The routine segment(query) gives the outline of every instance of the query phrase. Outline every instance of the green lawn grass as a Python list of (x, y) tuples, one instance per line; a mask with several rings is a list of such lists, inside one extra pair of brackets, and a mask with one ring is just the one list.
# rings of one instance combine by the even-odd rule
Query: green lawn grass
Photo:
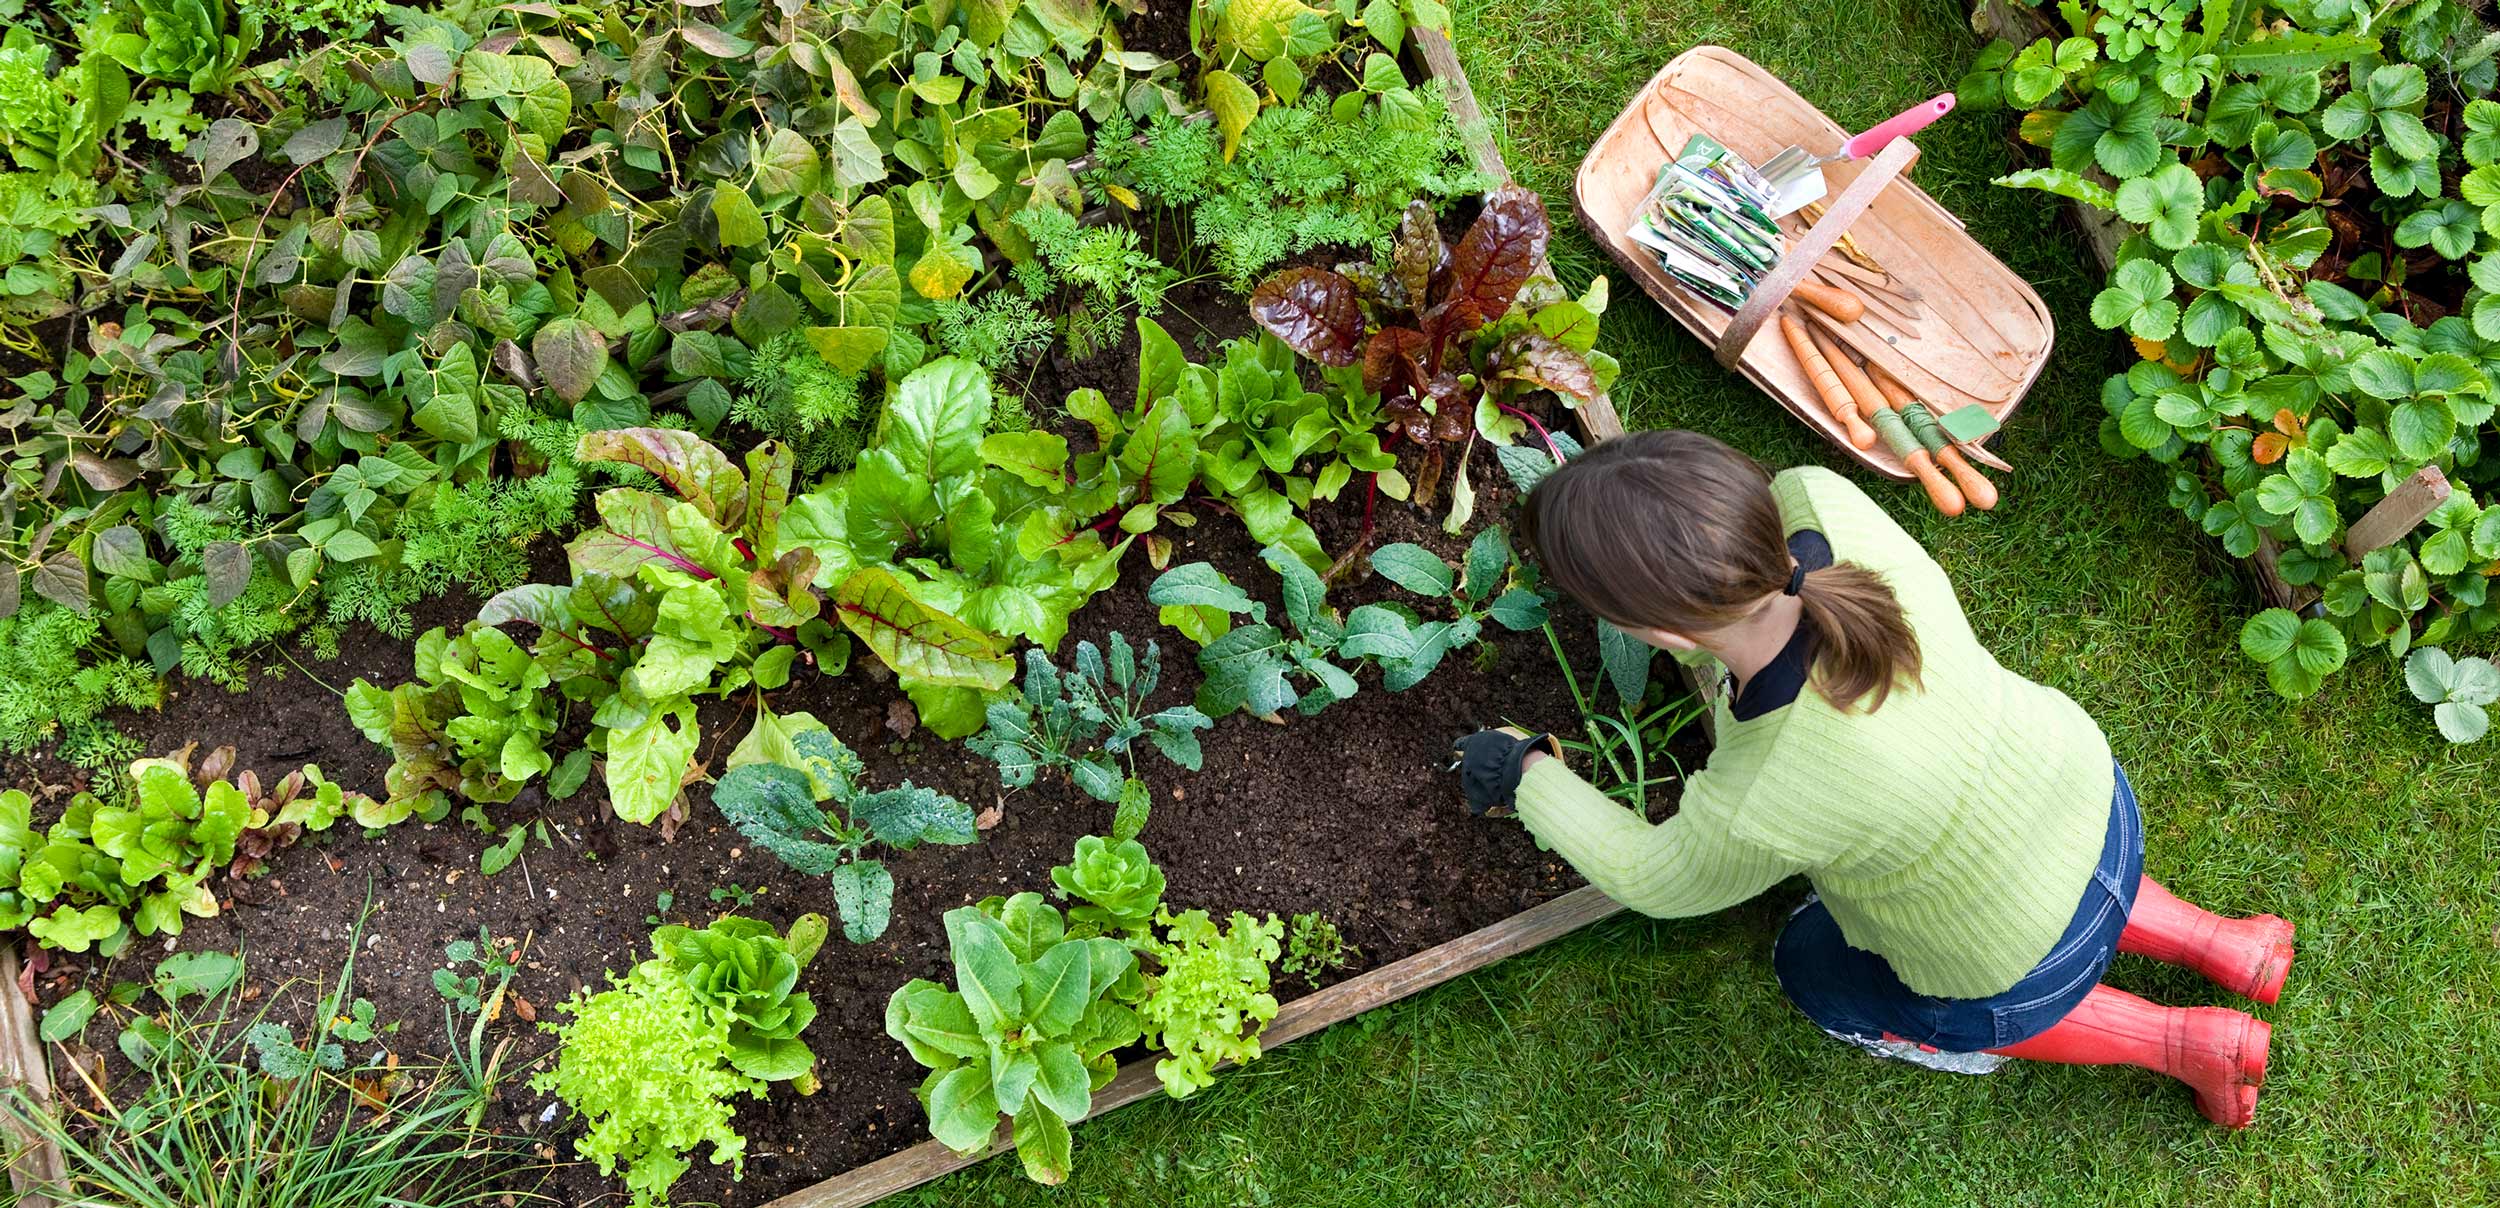
[[(2117, 354), (2084, 315), (2098, 276), (2049, 199), (1990, 186), (2013, 156), (2003, 115), (1956, 115), (1925, 135), (1917, 179), (2052, 302), (2063, 339), (2000, 448), (2017, 467), (1997, 513), (1941, 521), (1914, 488), (1856, 474), (1953, 573), (1977, 627), (2007, 665), (2065, 690), (2100, 718), (2136, 782), (2147, 813), (2148, 869), (2188, 899), (2225, 911), (2277, 911), (2301, 925), (2301, 954), (2275, 1023), (2275, 1057), (2256, 1129), (2231, 1135), (2205, 1124), (2178, 1085), (2135, 1070), (2016, 1065), (1985, 1079), (1933, 1074), (1871, 1059), (1824, 1038), (1782, 1001), (1766, 960), (1794, 886), (1721, 916), (1683, 922), (1620, 919), (1277, 1051), (1185, 1104), (1156, 1099), (1078, 1129), (1076, 1176), (1057, 1193), (1031, 1188), (1008, 1158), (899, 1200), (911, 1204), (1326, 1205), (1940, 1204), (2447, 1204), (2500, 1202), (2500, 835), (2492, 754), (2500, 744), (2449, 749), (2375, 654), (2307, 704), (2277, 700), (2235, 647), (2252, 596), (2240, 572), (2163, 501), (2152, 467), (2111, 461), (2096, 442), (2098, 388)], [(1713, 41), (1749, 54), (1854, 129), (1951, 85), (1978, 46), (1954, 0), (1684, 0), (1480, 0), (1460, 5), (1458, 43), (1515, 171), (1565, 217), (1578, 157), (1636, 88), (1679, 50)], [(1602, 341), (1626, 366), (1617, 397), (1630, 424), (1703, 428), (1774, 464), (1844, 463), (1622, 282)], [(2174, 1004), (2232, 1002), (2192, 976), (2122, 955), (2110, 980)], [(1576, 227), (1557, 238), (1557, 259), (1574, 282), (1608, 266)]]

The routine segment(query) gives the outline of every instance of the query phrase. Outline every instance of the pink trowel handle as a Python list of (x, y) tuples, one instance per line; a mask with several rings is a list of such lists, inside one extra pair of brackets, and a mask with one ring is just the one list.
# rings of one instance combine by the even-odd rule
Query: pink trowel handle
[(1857, 159), (1875, 154), (1894, 140), (1917, 133), (1955, 108), (1956, 96), (1948, 92), (1916, 105), (1848, 140), (1840, 149), (1840, 159)]

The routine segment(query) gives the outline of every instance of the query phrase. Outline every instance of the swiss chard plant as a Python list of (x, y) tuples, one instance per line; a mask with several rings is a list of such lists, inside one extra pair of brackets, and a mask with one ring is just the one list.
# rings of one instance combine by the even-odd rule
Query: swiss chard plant
[(1282, 577), (1283, 613), (1293, 632), (1269, 621), (1269, 609), (1205, 562), (1173, 566), (1150, 586), (1147, 599), (1163, 608), (1165, 619), (1189, 635), (1208, 634), (1197, 657), (1204, 678), (1196, 698), (1198, 709), (1216, 719), (1244, 709), (1257, 716), (1272, 716), (1291, 706), (1309, 717), (1354, 694), (1358, 687), (1352, 671), (1334, 660), (1354, 657), (1341, 649), (1348, 634), (1346, 623), (1326, 601), (1324, 583), (1291, 550), (1271, 544), (1260, 555)]
[(1292, 268), (1265, 279), (1252, 294), (1252, 316), (1302, 355), (1328, 367), (1361, 372), (1348, 383), (1380, 397), (1388, 429), (1423, 452), (1413, 483), (1415, 500), (1427, 506), (1435, 500), (1452, 445), (1459, 447), (1462, 484), (1465, 451), (1477, 435), (1504, 445), (1528, 430), (1519, 403), (1533, 393), (1551, 395), (1568, 408), (1608, 389), (1618, 366), (1593, 346), (1605, 294), (1601, 280), (1584, 299), (1567, 299), (1543, 268), (1551, 228), (1539, 198), (1524, 188), (1507, 185), (1486, 199), (1482, 211), (1454, 249), (1445, 244), (1430, 205), (1410, 206), (1385, 265)]
[(1374, 570), (1400, 587), (1446, 605), (1447, 618), (1428, 618), (1401, 603), (1364, 604), (1347, 615), (1343, 654), (1376, 660), (1383, 669), (1384, 687), (1401, 692), (1424, 681), (1448, 653), (1481, 642), (1487, 621), (1517, 632), (1543, 627), (1547, 617), (1545, 599), (1517, 562), (1504, 530), (1488, 526), (1472, 541), (1461, 573), (1456, 573), (1436, 555), (1412, 543), (1396, 543), (1373, 551), (1370, 560)]
[[(2273, 557), (2285, 582), (2321, 595), (2325, 617), (2294, 626), (2276, 609), (2249, 619), (2241, 644), (2285, 696), (2315, 693), (2354, 650), (2377, 648), (2399, 659), (2414, 645), (2465, 639), (2500, 627), (2485, 569), (2500, 556), (2500, 510), (2477, 502), (2491, 493), (2492, 375), (2500, 366), (2500, 259), (2487, 205), (2500, 197), (2500, 104), (2486, 97), (2500, 77), (2480, 17), (2466, 4), (2432, 0), (2392, 6), (2304, 3), (2060, 5), (2029, 46), (1992, 45), (1960, 91), (1966, 103), (2001, 100), (2026, 110), (2021, 130), (2050, 162), (2003, 179), (2116, 213), (2131, 232), (2091, 313), (2098, 326), (2125, 332), (2140, 361), (2105, 384), (2102, 443), (2114, 456), (2145, 456), (2170, 467), (2168, 498), (2235, 557)], [(2346, 549), (2352, 522), (2423, 467), (2435, 467), (2459, 488), (2427, 526), (2370, 552)]]
[(863, 787), (864, 763), (809, 713), (776, 714), (766, 711), (729, 759), (729, 769), (713, 788), (712, 803), (752, 842), (800, 872), (828, 877), (846, 939), (861, 944), (880, 938), (890, 923), (894, 881), (884, 863), (868, 855), (879, 845), (906, 851), (921, 844), (966, 845), (978, 839), (973, 810), (959, 800), (906, 781), (895, 788), (871, 791)]
[(1117, 938), (1071, 936), (1061, 915), (1033, 892), (949, 911), (945, 917), (956, 987), (916, 978), (894, 992), (886, 1008), (886, 1032), (931, 1071), (917, 1091), (937, 1140), (962, 1153), (986, 1150), (1005, 1116), (1011, 1123), (1016, 1150), (1028, 1177), (1045, 1184), (1061, 1184), (1071, 1169), (1070, 1123), (1085, 1117), (1095, 1093), (1115, 1076), (1115, 1052), (1139, 1039), (1144, 1025), (1131, 1005), (1142, 989), (1134, 954)]
[(527, 780), (546, 774), (554, 764), (545, 746), (561, 722), (562, 699), (550, 692), (551, 672), (530, 650), (491, 625), (473, 621), (455, 638), (439, 627), (421, 636), (415, 646), (413, 681), (384, 690), (359, 677), (345, 696), (350, 715), (368, 739), (392, 751), (394, 760), (385, 777), (389, 803), (437, 820), (449, 812), (452, 795), (480, 804), (510, 801)]
[(1060, 522), (1065, 440), (1035, 432), (985, 436), (994, 402), (987, 373), (969, 362), (948, 358), (924, 366), (891, 391), (877, 439), (848, 474), (793, 500), (780, 537), (784, 548), (812, 550), (815, 585), (830, 592), (832, 615), (895, 672), (915, 703), (922, 723), (943, 737), (961, 737), (980, 728), (985, 694), (1004, 689), (1014, 672), (1005, 650), (1018, 638), (1055, 647), (1075, 609), (1114, 580), (1127, 539), (1108, 544), (1101, 529), (1077, 530)]
[(1197, 731), (1211, 727), (1212, 719), (1192, 705), (1177, 705), (1150, 711), (1146, 703), (1160, 683), (1161, 653), (1150, 639), (1141, 659), (1121, 633), (1108, 637), (1108, 659), (1090, 640), (1077, 644), (1071, 669), (1063, 674), (1040, 650), (1028, 650), (1022, 690), (1014, 698), (989, 705), (986, 729), (966, 746), (997, 764), (1002, 782), (1011, 788), (1029, 787), (1041, 772), (1058, 772), (1095, 799), (1118, 806), (1111, 832), (1119, 839), (1132, 839), (1143, 828), (1151, 808), (1152, 790), (1137, 772), (1137, 755), (1146, 742), (1184, 770), (1197, 771), (1202, 761)]
[[(385, 692), (361, 681), (349, 697), (350, 712), (368, 736), (393, 748), (392, 801), (397, 804), (452, 789), (475, 801), (508, 800), (521, 781), (553, 766), (542, 740), (558, 726), (548, 689), (591, 710), (590, 748), (603, 753), (610, 803), (620, 817), (647, 824), (674, 807), (701, 733), (694, 696), (779, 688), (803, 650), (813, 663), (838, 670), (848, 657), (849, 639), (822, 623), (813, 551), (775, 544), (790, 494), (791, 453), (772, 441), (750, 452), (744, 474), (719, 449), (683, 430), (637, 428), (584, 434), (576, 457), (637, 466), (669, 489), (665, 492), (616, 486), (598, 496), (601, 523), (577, 535), (566, 548), (575, 579), (571, 587), (531, 583), (489, 600), (464, 643), (420, 642), (417, 684)], [(514, 620), (531, 623), (540, 633), (526, 653), (495, 629)]]

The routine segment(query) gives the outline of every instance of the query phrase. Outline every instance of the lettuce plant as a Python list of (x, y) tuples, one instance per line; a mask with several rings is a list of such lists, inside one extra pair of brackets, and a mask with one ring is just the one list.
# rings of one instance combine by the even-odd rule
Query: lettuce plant
[[(243, 58), (260, 45), (262, 31), (259, 16), (247, 11), (238, 23), (232, 20), (222, 0), (124, 0), (118, 12), (108, 12), (101, 50), (134, 73), (203, 95), (223, 92)], [(125, 12), (136, 29), (121, 29), (115, 24)]]
[(793, 922), (786, 938), (767, 923), (739, 916), (724, 916), (701, 930), (675, 925), (656, 928), (651, 939), (659, 960), (679, 975), (712, 1022), (725, 1029), (728, 1061), (739, 1073), (769, 1082), (790, 1081), (804, 1094), (816, 1090), (815, 1057), (800, 1036), (817, 1014), (810, 996), (795, 991), (796, 981), (820, 949), (828, 931), (824, 915), (806, 914)]
[(259, 870), (262, 857), (306, 829), (323, 830), (344, 814), (371, 818), (378, 804), (324, 779), (316, 766), (289, 775), (265, 796), (250, 771), (229, 780), (203, 766), (204, 785), (196, 784), (184, 759), (145, 759), (130, 765), (127, 782), (110, 801), (84, 791), (72, 798), (60, 819), (39, 834), (32, 825), (32, 800), (23, 790), (0, 791), (0, 931), (22, 927), (45, 947), (115, 956), (136, 937), (180, 935), (185, 915), (207, 918), (220, 912), (211, 881), (221, 872), (238, 877)]
[(1063, 675), (1040, 650), (1028, 650), (1022, 691), (1014, 699), (989, 705), (986, 729), (966, 745), (998, 765), (1002, 781), (1010, 788), (1029, 787), (1041, 771), (1058, 771), (1091, 796), (1119, 807), (1113, 830), (1116, 838), (1130, 839), (1145, 825), (1152, 793), (1136, 771), (1137, 743), (1144, 738), (1175, 764), (1195, 772), (1201, 765), (1198, 731), (1212, 726), (1211, 718), (1190, 704), (1147, 713), (1145, 703), (1159, 685), (1161, 658), (1157, 645), (1149, 639), (1141, 663), (1123, 634), (1109, 634), (1109, 659), (1089, 641), (1078, 643), (1071, 671)]
[(688, 979), (656, 959), (643, 962), (596, 995), (584, 992), (555, 1009), (571, 1019), (539, 1024), (561, 1041), (555, 1066), (531, 1079), (532, 1089), (555, 1094), (588, 1125), (575, 1150), (610, 1176), (622, 1169), (632, 1208), (666, 1208), (668, 1188), (692, 1166), (687, 1153), (708, 1143), (711, 1161), (742, 1175), (745, 1141), (731, 1125), (734, 1095), (764, 1096), (768, 1083), (739, 1071), (732, 1061), (728, 1026), (702, 1003)]
[(1137, 1007), (1147, 1042), (1168, 1054), (1156, 1062), (1156, 1077), (1174, 1098), (1186, 1098), (1212, 1083), (1216, 1066), (1225, 1061), (1247, 1062), (1260, 1056), (1258, 1033), (1280, 1008), (1270, 992), (1271, 968), (1279, 956), (1284, 924), (1272, 915), (1261, 921), (1236, 910), (1225, 928), (1219, 928), (1205, 910), (1190, 910), (1177, 915), (1161, 911), (1156, 918), (1164, 932), (1136, 946), (1147, 965), (1145, 994)]
[(1143, 931), (1160, 909), (1166, 878), (1141, 844), (1133, 838), (1110, 840), (1088, 834), (1077, 841), (1071, 863), (1054, 867), (1049, 875), (1062, 895), (1082, 902), (1067, 910), (1070, 924), (1094, 927), (1104, 934), (1135, 934)]
[(972, 844), (978, 837), (972, 808), (953, 798), (909, 783), (873, 793), (862, 788), (863, 761), (809, 713), (775, 714), (767, 710), (729, 759), (729, 770), (713, 789), (713, 804), (751, 841), (802, 873), (829, 877), (846, 938), (858, 944), (880, 937), (890, 924), (893, 878), (882, 862), (865, 855), (877, 843), (905, 851), (924, 842), (951, 845)]
[[(1215, 492), (1228, 498), (1244, 495), (1273, 476), (1285, 498), (1298, 509), (1307, 509), (1313, 499), (1334, 500), (1355, 475), (1394, 472), (1395, 458), (1381, 447), (1377, 396), (1361, 391), (1312, 392), (1304, 388), (1293, 351), (1267, 332), (1255, 340), (1237, 339), (1223, 344), (1223, 364), (1204, 371), (1213, 377), (1216, 421), (1201, 440), (1206, 452), (1202, 475)], [(1403, 488), (1391, 490), (1394, 497), (1404, 497)]]
[(1368, 604), (1355, 609), (1347, 616), (1347, 633), (1340, 650), (1350, 656), (1370, 658), (1382, 664), (1385, 687), (1399, 692), (1423, 682), (1448, 652), (1480, 641), (1487, 620), (1514, 631), (1536, 630), (1546, 622), (1546, 601), (1535, 588), (1521, 582), (1522, 573), (1503, 529), (1489, 526), (1472, 541), (1460, 576), (1429, 550), (1409, 543), (1387, 545), (1371, 553), (1372, 567), (1399, 587), (1448, 604), (1449, 620), (1427, 620), (1411, 608), (1395, 603)]
[[(1271, 544), (1260, 555), (1282, 577), (1285, 618), (1296, 631), (1291, 635), (1268, 620), (1267, 604), (1255, 600), (1206, 562), (1173, 566), (1151, 585), (1147, 597), (1185, 632), (1211, 633), (1197, 657), (1205, 677), (1196, 698), (1197, 707), (1210, 717), (1222, 717), (1241, 709), (1263, 717), (1293, 706), (1309, 717), (1358, 691), (1353, 674), (1330, 659), (1350, 656), (1340, 648), (1347, 635), (1346, 624), (1326, 602), (1324, 583), (1290, 549)], [(1247, 623), (1234, 625), (1235, 616), (1247, 616)]]
[(1070, 1170), (1070, 1123), (1086, 1116), (1093, 1092), (1106, 1085), (1117, 1071), (1113, 1053), (1140, 1037), (1142, 1025), (1137, 1012), (1124, 1003), (1139, 991), (1135, 957), (1118, 939), (1070, 938), (1061, 915), (1029, 891), (946, 913), (956, 988), (917, 978), (894, 992), (887, 1005), (886, 1031), (931, 1071), (917, 1091), (936, 1139), (959, 1152), (976, 1153), (988, 1147), (1003, 1114), (1010, 1120), (1015, 1147), (1028, 1177), (1045, 1184), (1061, 1184)]

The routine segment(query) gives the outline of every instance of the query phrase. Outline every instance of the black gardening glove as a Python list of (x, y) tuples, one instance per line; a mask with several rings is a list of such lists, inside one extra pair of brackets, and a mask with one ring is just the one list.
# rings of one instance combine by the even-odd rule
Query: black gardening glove
[(1471, 814), (1478, 816), (1506, 816), (1513, 812), (1514, 798), (1528, 754), (1541, 744), (1554, 756), (1560, 757), (1559, 745), (1546, 733), (1527, 736), (1505, 729), (1486, 729), (1456, 740), (1451, 747), (1456, 758), (1451, 766), (1459, 775), (1460, 785)]

